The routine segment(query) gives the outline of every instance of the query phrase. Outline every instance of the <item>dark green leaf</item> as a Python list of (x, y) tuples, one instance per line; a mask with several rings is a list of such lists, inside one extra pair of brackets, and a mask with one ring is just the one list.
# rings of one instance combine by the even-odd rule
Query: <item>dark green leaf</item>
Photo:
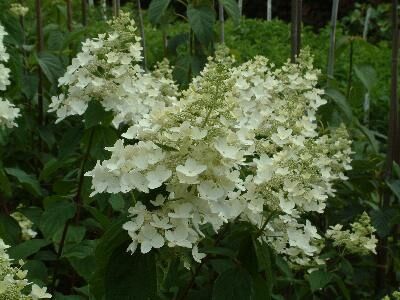
[(37, 60), (40, 67), (43, 72), (48, 80), (53, 84), (57, 84), (58, 78), (60, 78), (64, 73), (64, 69), (63, 64), (61, 60), (58, 56), (45, 52), (43, 52), (38, 54)]
[(148, 11), (148, 15), (150, 22), (154, 24), (158, 24), (163, 16), (171, 1), (172, 0), (152, 0), (149, 6)]
[(376, 85), (377, 81), (377, 76), (376, 72), (372, 66), (368, 65), (364, 65), (360, 66), (355, 66), (354, 69), (356, 75), (363, 85), (368, 92), (371, 92), (372, 88)]
[(189, 5), (187, 10), (187, 14), (190, 26), (198, 40), (205, 45), (207, 45), (211, 42), (213, 35), (213, 28), (215, 21), (215, 14), (214, 10), (209, 7), (205, 6), (197, 6)]
[(256, 253), (258, 264), (259, 271), (265, 271), (266, 280), (262, 280), (262, 286), (260, 280), (257, 281), (258, 291), (261, 287), (264, 292), (264, 299), (270, 299), (272, 294), (272, 290), (274, 282), (274, 276), (272, 267), (271, 256), (271, 252), (269, 248), (266, 243), (261, 242), (257, 239), (253, 239), (254, 248)]
[(226, 271), (219, 276), (215, 282), (213, 289), (213, 293), (212, 300), (230, 300), (234, 299), (239, 300), (251, 300), (254, 294), (253, 287), (253, 281), (249, 273), (245, 270), (241, 268), (235, 268)]
[(392, 223), (394, 219), (399, 213), (396, 209), (392, 208), (386, 208), (388, 209), (383, 209), (375, 210), (371, 211), (370, 216), (371, 214), (371, 222), (377, 231), (377, 232), (380, 237), (384, 237), (388, 236), (390, 232), (393, 225)]
[(122, 299), (137, 300), (147, 300), (156, 299), (157, 291), (157, 276), (154, 252), (151, 252), (144, 255), (138, 252), (132, 255), (126, 251), (127, 245), (123, 245), (114, 251), (108, 263), (105, 279), (105, 299), (108, 300)]
[(7, 174), (8, 174), (16, 178), (23, 187), (29, 192), (33, 195), (37, 197), (40, 197), (42, 193), (40, 185), (37, 179), (32, 175), (28, 174), (22, 170), (13, 168), (6, 168), (5, 170)]
[(19, 259), (24, 259), (34, 254), (40, 250), (42, 248), (50, 244), (50, 242), (42, 239), (31, 239), (33, 240), (28, 240), (21, 243), (8, 249), (8, 252), (10, 256), (14, 259), (18, 260)]
[(328, 87), (325, 91), (325, 93), (329, 98), (333, 100), (340, 110), (345, 116), (349, 122), (352, 118), (352, 110), (350, 106), (346, 100), (346, 98), (341, 92), (336, 89)]
[(84, 207), (96, 220), (101, 226), (105, 231), (110, 226), (110, 222), (109, 218), (105, 215), (98, 209), (97, 208), (86, 205)]
[(97, 125), (108, 125), (112, 119), (112, 113), (109, 111), (105, 111), (104, 107), (97, 101), (91, 101), (89, 104), (87, 109), (84, 115), (85, 117), (85, 126), (86, 128), (90, 128)]
[(0, 190), (3, 194), (6, 197), (10, 197), (12, 193), (12, 191), (10, 183), (7, 176), (2, 168), (0, 168)]
[(311, 287), (312, 292), (314, 292), (323, 288), (332, 280), (332, 274), (329, 273), (322, 270), (316, 270), (309, 275), (308, 280), (310, 284), (310, 289)]
[(77, 244), (71, 245), (66, 245), (64, 250), (63, 253), (63, 257), (72, 258), (82, 259), (94, 254), (95, 242), (90, 240), (85, 240)]
[(16, 220), (10, 216), (0, 213), (0, 238), (3, 239), (6, 244), (11, 245), (17, 244), (19, 242), (21, 234), (21, 230)]
[(224, 8), (227, 13), (232, 19), (235, 24), (239, 24), (240, 18), (240, 11), (238, 6), (238, 2), (235, 0), (220, 0), (222, 3)]
[(27, 276), (30, 281), (35, 280), (39, 280), (43, 282), (46, 282), (48, 274), (47, 269), (45, 265), (42, 261), (38, 260), (29, 260), (24, 264), (23, 269), (28, 271), (28, 275)]
[(230, 257), (232, 258), (236, 256), (235, 252), (232, 250), (228, 248), (218, 247), (205, 247), (203, 248), (202, 248), (201, 252), (208, 254), (211, 254), (225, 256)]
[(116, 211), (124, 212), (126, 210), (125, 208), (126, 204), (124, 199), (122, 195), (118, 194), (112, 194), (108, 200), (112, 208)]
[(66, 222), (70, 219), (75, 215), (76, 207), (74, 203), (65, 199), (59, 197), (52, 201), (46, 206), (42, 216), (41, 221), (39, 227), (46, 239), (51, 240), (57, 232), (62, 230)]
[(101, 299), (105, 294), (105, 279), (107, 268), (110, 258), (114, 252), (114, 250), (124, 244), (128, 240), (128, 236), (126, 231), (122, 229), (122, 225), (126, 222), (126, 218), (122, 217), (109, 226), (108, 230), (104, 233), (96, 247), (95, 252), (95, 258), (96, 266), (90, 279), (89, 284), (90, 291), (95, 297), (95, 299)]
[(400, 180), (391, 180), (393, 181), (388, 181), (386, 182), (389, 187), (397, 198), (400, 200)]

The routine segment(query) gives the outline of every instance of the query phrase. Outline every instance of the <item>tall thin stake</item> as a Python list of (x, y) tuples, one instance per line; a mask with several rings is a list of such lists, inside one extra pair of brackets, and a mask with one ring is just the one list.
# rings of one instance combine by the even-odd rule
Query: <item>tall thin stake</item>
[(338, 12), (339, 0), (333, 0), (332, 5), (331, 24), (330, 41), (330, 45), (328, 58), (327, 73), (328, 78), (332, 79), (334, 76), (334, 67), (335, 55), (336, 35), (336, 28), (337, 18)]
[(363, 35), (363, 39), (366, 40), (367, 40), (368, 31), (369, 27), (369, 23), (372, 10), (371, 6), (370, 8), (369, 6), (366, 13), (365, 21), (364, 22)]
[(399, 117), (398, 106), (398, 70), (399, 38), (398, 19), (397, 10), (398, 0), (392, 0), (393, 5), (392, 10), (392, 23), (393, 29), (392, 40), (391, 79), (391, 94), (389, 119), (388, 130), (388, 142), (387, 155), (385, 177), (390, 178), (392, 174), (393, 162), (396, 156), (395, 151), (399, 150), (394, 148), (398, 136), (399, 132), (397, 132), (398, 128)]
[(83, 26), (87, 26), (88, 22), (88, 5), (87, 0), (81, 0), (82, 17), (82, 24)]
[(301, 15), (302, 5), (301, 0), (292, 0), (291, 3), (291, 61), (294, 62), (296, 61), (296, 58), (299, 53), (300, 49), (301, 29)]
[[(398, 0), (392, 0), (392, 47), (391, 70), (391, 89), (390, 106), (387, 141), (388, 139), (386, 162), (384, 177), (385, 181), (390, 181), (392, 178), (393, 164), (397, 157), (399, 149), (395, 149), (399, 138), (399, 123), (398, 100), (398, 70), (399, 38), (399, 25), (397, 9), (398, 5)], [(379, 239), (377, 254), (376, 285), (376, 291), (382, 291), (387, 283), (386, 279), (391, 275), (387, 276), (387, 272), (391, 273), (392, 270), (388, 270), (388, 242), (387, 237)], [(388, 190), (385, 190), (382, 197), (381, 206), (382, 210), (388, 208), (390, 204), (391, 194)], [(397, 235), (395, 235), (395, 241)]]
[(297, 0), (297, 28), (296, 26), (297, 30), (297, 55), (299, 55), (301, 47), (301, 41), (302, 23), (302, 4), (303, 0)]
[(240, 14), (241, 17), (243, 13), (243, 0), (238, 0), (238, 6)]
[(105, 0), (101, 0), (101, 8), (102, 16), (104, 20), (107, 20), (107, 1)]
[(271, 21), (272, 19), (272, 0), (267, 0), (267, 21)]
[(117, 15), (117, 0), (112, 0), (112, 2), (113, 16), (116, 17)]
[(116, 0), (116, 16), (119, 16), (120, 12), (120, 0)]
[[(36, 27), (37, 41), (36, 46), (37, 54), (40, 55), (44, 49), (44, 45), (43, 24), (41, 7), (41, 0), (35, 0), (36, 18)], [(43, 96), (43, 74), (40, 66), (38, 66), (38, 87), (37, 91), (38, 95), (38, 122), (39, 126), (44, 125), (44, 114), (43, 109), (44, 111)]]
[(69, 32), (72, 32), (73, 28), (72, 27), (72, 5), (71, 0), (66, 0), (67, 19), (67, 28)]
[(223, 4), (221, 0), (218, 1), (219, 12), (220, 30), (220, 40), (221, 44), (224, 44), (225, 42), (225, 31), (224, 24), (225, 26), (224, 17), (224, 8)]
[(146, 45), (146, 41), (145, 37), (144, 24), (140, 0), (137, 0), (137, 6), (139, 22), (141, 38), (141, 40), (143, 51), (143, 66), (146, 71), (147, 69), (147, 64)]

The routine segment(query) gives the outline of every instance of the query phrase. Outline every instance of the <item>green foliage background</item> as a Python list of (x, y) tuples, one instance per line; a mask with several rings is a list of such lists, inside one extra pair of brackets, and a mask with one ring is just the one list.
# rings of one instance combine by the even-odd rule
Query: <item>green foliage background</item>
[[(46, 124), (37, 126), (37, 74), (39, 67), (44, 75), (44, 98), (46, 106), (51, 96), (58, 93), (57, 80), (64, 72), (70, 60), (79, 50), (81, 41), (105, 30), (100, 8), (90, 10), (88, 27), (80, 25), (80, 5), (74, 1), (74, 31), (69, 33), (66, 28), (66, 9), (63, 1), (43, 0), (45, 52), (35, 52), (36, 34), (33, 2), (22, 29), (19, 19), (8, 12), (9, 1), (0, 2), (0, 21), (9, 33), (5, 41), (9, 53), (12, 84), (4, 95), (24, 111), (17, 129), (0, 131), (0, 237), (11, 245), (10, 254), (14, 259), (25, 258), (30, 281), (49, 286), (58, 300), (97, 299), (216, 299), (377, 299), (399, 287), (400, 266), (399, 247), (396, 230), (400, 220), (400, 168), (396, 167), (393, 181), (385, 182), (382, 178), (385, 157), (390, 78), (390, 43), (384, 39), (370, 43), (356, 36), (347, 36), (348, 28), (341, 24), (338, 29), (334, 80), (325, 77), (329, 43), (329, 28), (323, 28), (318, 33), (307, 27), (302, 30), (302, 46), (308, 46), (315, 57), (315, 65), (322, 70), (321, 87), (326, 89), (329, 102), (321, 112), (320, 120), (326, 128), (345, 122), (354, 140), (354, 162), (349, 181), (338, 186), (338, 195), (329, 201), (327, 214), (315, 221), (323, 231), (332, 224), (349, 222), (365, 210), (369, 212), (381, 240), (388, 238), (388, 255), (383, 288), (377, 288), (375, 274), (379, 274), (379, 261), (373, 256), (360, 258), (342, 254), (332, 247), (323, 255), (330, 260), (326, 267), (310, 274), (289, 268), (286, 262), (265, 245), (259, 243), (250, 228), (240, 223), (227, 225), (222, 236), (217, 239), (208, 238), (205, 242), (207, 259), (190, 273), (182, 262), (190, 259), (170, 248), (147, 255), (129, 255), (124, 251), (129, 238), (121, 227), (131, 203), (144, 196), (136, 193), (125, 195), (98, 195), (89, 198), (90, 182), (79, 174), (93, 167), (96, 161), (107, 157), (104, 147), (112, 145), (120, 134), (110, 124), (110, 115), (97, 105), (91, 105), (84, 116), (84, 126), (79, 117), (72, 117), (56, 125), (52, 114), (46, 114)], [(189, 22), (179, 21), (162, 1), (153, 1), (153, 11), (145, 12), (146, 51), (149, 69), (166, 55), (175, 67), (175, 78), (183, 86), (201, 70), (207, 55), (211, 55), (218, 39), (219, 25), (208, 13), (211, 9), (207, 1), (193, 1), (191, 8), (196, 11)], [(270, 21), (243, 19), (239, 23), (231, 1), (226, 1), (225, 8), (230, 17), (225, 25), (226, 44), (240, 63), (258, 55), (264, 55), (277, 65), (284, 63), (290, 55), (290, 25), (278, 20)], [(18, 209), (33, 222), (39, 236), (33, 240), (22, 241), (19, 226), (9, 214)], [(370, 93), (371, 107), (369, 121), (364, 123), (363, 101), (366, 92)], [(391, 205), (382, 209), (380, 198), (383, 192), (391, 192)], [(353, 42), (353, 66), (350, 70), (350, 46)], [(137, 16), (137, 10), (128, 5), (125, 9)], [(164, 38), (168, 38), (168, 47), (163, 48)], [(161, 14), (154, 11), (156, 3)]]

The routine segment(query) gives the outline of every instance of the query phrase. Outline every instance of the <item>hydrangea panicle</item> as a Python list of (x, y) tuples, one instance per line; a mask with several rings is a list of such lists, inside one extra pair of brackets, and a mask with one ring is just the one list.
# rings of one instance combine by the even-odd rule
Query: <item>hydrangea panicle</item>
[[(4, 38), (7, 34), (3, 26), (0, 23), (0, 91), (5, 91), (7, 86), (10, 84), (9, 75), (11, 70), (3, 64), (9, 60), (9, 55), (6, 51), (6, 49), (3, 42)], [(6, 127), (11, 128), (17, 125), (15, 120), (20, 114), (19, 108), (17, 108), (9, 101), (0, 97), (0, 127)]]
[[(321, 134), (317, 127), (316, 116), (317, 109), (327, 101), (322, 98), (323, 91), (317, 88), (318, 71), (313, 69), (312, 59), (307, 50), (301, 54), (297, 64), (286, 63), (282, 68), (276, 68), (264, 57), (259, 56), (241, 65), (236, 65), (234, 59), (228, 55), (226, 49), (220, 48), (215, 58), (210, 58), (204, 69), (180, 95), (161, 110), (152, 111), (146, 121), (134, 124), (124, 136), (127, 140), (118, 140), (111, 150), (111, 158), (97, 163), (94, 169), (85, 175), (92, 177), (93, 194), (104, 192), (113, 193), (123, 193), (136, 190), (146, 193), (156, 189), (160, 193), (148, 203), (137, 202), (129, 211), (131, 220), (124, 225), (132, 240), (129, 250), (134, 252), (140, 244), (141, 253), (165, 246), (191, 248), (194, 260), (200, 261), (204, 254), (199, 253), (198, 244), (204, 236), (203, 225), (210, 224), (217, 233), (223, 224), (238, 219), (249, 222), (262, 229), (261, 238), (295, 265), (309, 265), (322, 262), (317, 257), (323, 245), (323, 240), (312, 223), (303, 217), (307, 213), (323, 213), (329, 196), (334, 194), (333, 184), (338, 180), (346, 179), (344, 172), (350, 169), (350, 143), (345, 127), (340, 127), (329, 134)], [(264, 227), (267, 215), (274, 215)]]
[[(23, 265), (22, 261), (19, 262), (19, 266), (14, 265), (11, 258), (9, 256), (6, 251), (10, 246), (6, 245), (2, 239), (0, 239), (0, 298), (10, 300), (29, 300), (48, 299), (53, 298), (51, 294), (47, 293), (47, 288), (45, 287), (42, 288), (35, 284), (30, 283), (26, 278), (28, 272), (22, 269)], [(28, 287), (31, 285), (30, 293)]]
[(37, 233), (37, 232), (32, 229), (33, 225), (33, 222), (26, 217), (25, 215), (20, 212), (16, 211), (11, 214), (11, 218), (12, 216), (18, 223), (21, 229), (22, 239), (25, 240), (29, 240), (36, 237)]
[(342, 248), (350, 253), (357, 254), (366, 255), (370, 253), (376, 254), (376, 246), (378, 241), (374, 233), (376, 230), (371, 224), (371, 220), (367, 213), (364, 212), (361, 216), (358, 221), (350, 224), (351, 230), (343, 230), (343, 226), (339, 224), (332, 226), (327, 230), (326, 235), (329, 238), (333, 240), (333, 245)]
[(107, 111), (112, 111), (114, 115), (113, 124), (116, 128), (122, 123), (133, 125), (140, 122), (144, 122), (153, 109), (161, 109), (176, 97), (177, 88), (172, 79), (172, 73), (166, 61), (161, 62), (154, 72), (145, 72), (140, 65), (142, 59), (140, 39), (134, 21), (130, 18), (128, 13), (121, 13), (119, 17), (109, 20), (110, 32), (99, 34), (97, 38), (87, 39), (82, 45), (82, 51), (73, 59), (64, 76), (59, 79), (59, 86), (64, 89), (65, 93), (52, 97), (49, 112), (56, 112), (58, 122), (71, 115), (82, 115), (86, 110), (90, 101), (99, 101)]

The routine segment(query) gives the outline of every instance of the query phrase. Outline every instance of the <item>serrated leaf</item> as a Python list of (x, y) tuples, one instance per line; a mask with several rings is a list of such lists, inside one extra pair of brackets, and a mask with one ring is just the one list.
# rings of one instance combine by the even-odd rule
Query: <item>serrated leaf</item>
[(333, 276), (329, 273), (322, 270), (317, 270), (308, 275), (310, 276), (308, 278), (308, 279), (312, 293), (323, 288), (331, 281)]
[(76, 207), (74, 203), (65, 199), (56, 199), (50, 203), (46, 206), (41, 219), (39, 227), (46, 239), (52, 240), (54, 236), (57, 232), (62, 230), (66, 222), (70, 219), (75, 215)]
[(12, 195), (12, 191), (10, 183), (7, 176), (2, 168), (0, 168), (0, 191), (2, 192), (5, 197), (9, 197)]
[(147, 11), (150, 22), (154, 24), (158, 24), (168, 7), (171, 1), (172, 0), (152, 0)]
[(16, 178), (23, 187), (29, 192), (36, 197), (40, 197), (42, 193), (40, 185), (38, 180), (32, 175), (28, 174), (24, 171), (19, 169), (13, 168), (6, 168), (5, 170), (7, 174), (8, 174)]
[(349, 122), (352, 118), (352, 110), (349, 104), (346, 100), (346, 98), (341, 92), (336, 89), (332, 88), (328, 88), (325, 90), (325, 94), (336, 104), (339, 109), (345, 116)]
[(374, 152), (378, 153), (379, 149), (379, 144), (375, 137), (375, 132), (364, 126), (359, 123), (357, 123), (357, 127), (367, 138)]
[(101, 299), (105, 294), (105, 279), (108, 263), (115, 249), (119, 247), (123, 244), (128, 240), (128, 235), (126, 231), (122, 229), (122, 225), (126, 222), (126, 217), (121, 217), (115, 221), (110, 225), (108, 229), (103, 235), (99, 241), (95, 249), (95, 256), (96, 266), (90, 279), (89, 284), (90, 291), (92, 295), (94, 295), (95, 299)]
[(371, 218), (371, 222), (377, 231), (377, 233), (381, 238), (388, 236), (391, 230), (392, 224), (393, 226), (392, 221), (395, 217), (398, 212), (396, 209), (390, 208), (386, 208), (388, 209), (373, 210), (370, 214)]
[(239, 268), (233, 268), (235, 269), (230, 269), (219, 275), (215, 282), (213, 289), (212, 300), (229, 300), (233, 299), (242, 300), (251, 300), (254, 294), (253, 281), (249, 273), (245, 269)]
[(390, 181), (386, 181), (387, 184), (395, 196), (400, 200), (400, 180), (394, 180)]
[(370, 92), (376, 84), (377, 82), (377, 75), (375, 70), (372, 66), (368, 65), (363, 65), (359, 66), (355, 66), (354, 69), (356, 75), (359, 80), (360, 80), (367, 91)]
[(59, 169), (63, 166), (65, 161), (62, 161), (54, 158), (52, 159), (51, 159), (45, 163), (39, 177), (42, 180), (49, 180), (51, 176), (52, 175)]
[(108, 200), (108, 201), (113, 209), (113, 210), (123, 212), (125, 211), (125, 208), (126, 204), (124, 199), (122, 195), (118, 194), (112, 194)]
[(239, 24), (240, 18), (240, 12), (238, 4), (239, 3), (235, 0), (220, 0), (222, 3), (224, 8), (227, 13), (232, 19), (233, 21), (236, 25)]
[(38, 54), (37, 59), (39, 65), (41, 69), (50, 83), (55, 84), (57, 84), (58, 78), (60, 78), (64, 73), (64, 69), (63, 64), (61, 60), (58, 56), (45, 52), (43, 52)]
[[(264, 271), (266, 276), (266, 280), (261, 280), (263, 281), (258, 280), (256, 286), (257, 286), (256, 290), (259, 291), (260, 289), (264, 291), (264, 299), (271, 299), (272, 294), (272, 290), (274, 282), (273, 270), (272, 269), (271, 253), (269, 248), (266, 243), (262, 243), (257, 239), (253, 239), (253, 243), (258, 263), (258, 267), (259, 271)], [(257, 298), (261, 299), (260, 297)]]
[(8, 249), (8, 253), (12, 258), (16, 260), (20, 259), (24, 259), (34, 254), (40, 250), (42, 248), (50, 244), (50, 242), (43, 239), (31, 239), (33, 240), (28, 240), (21, 243)]
[(234, 258), (236, 255), (236, 253), (232, 250), (228, 248), (220, 247), (203, 247), (201, 251), (202, 253), (218, 255)]
[(94, 254), (95, 242), (91, 240), (84, 240), (77, 244), (71, 245), (66, 245), (64, 250), (63, 253), (63, 257), (70, 258), (82, 259)]
[(0, 238), (4, 240), (5, 243), (9, 245), (13, 245), (19, 242), (21, 234), (21, 230), (19, 226), (17, 221), (13, 218), (11, 216), (0, 213)]
[(211, 42), (213, 35), (213, 28), (215, 21), (215, 14), (214, 10), (207, 6), (197, 6), (189, 5), (187, 9), (187, 15), (190, 26), (198, 40), (205, 45), (207, 45)]
[(85, 112), (84, 116), (85, 124), (85, 128), (90, 128), (97, 125), (108, 125), (112, 119), (114, 117), (113, 116), (111, 111), (106, 111), (102, 105), (97, 101), (91, 101), (88, 106), (87, 110)]

